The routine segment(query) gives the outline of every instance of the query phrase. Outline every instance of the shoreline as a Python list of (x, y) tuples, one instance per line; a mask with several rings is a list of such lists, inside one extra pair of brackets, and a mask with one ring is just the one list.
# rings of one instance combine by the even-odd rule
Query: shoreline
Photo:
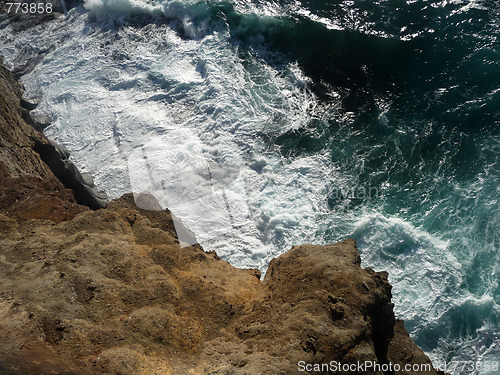
[[(22, 118), (20, 88), (11, 73), (0, 67), (1, 84), (11, 90), (0, 109), (5, 112), (0, 139), (7, 146), (0, 156), (1, 183), (0, 206), (0, 244), (3, 251), (0, 308), (3, 313), (0, 322), (0, 369), (9, 374), (32, 374), (64, 371), (69, 374), (102, 373), (184, 374), (193, 371), (198, 373), (267, 374), (301, 372), (299, 364), (370, 361), (381, 366), (391, 363), (433, 365), (418, 346), (411, 341), (402, 321), (395, 319), (387, 273), (361, 268), (359, 253), (353, 240), (326, 246), (303, 245), (292, 249), (271, 261), (263, 282), (257, 270), (239, 269), (220, 259), (215, 252), (206, 252), (198, 245), (180, 248), (170, 211), (149, 211), (138, 208), (130, 194), (108, 203), (105, 208), (93, 211), (77, 203), (79, 191), (72, 193), (58, 176), (65, 176), (89, 193), (81, 175), (67, 159), (67, 155)], [(365, 374), (400, 374), (390, 370), (379, 371), (375, 368)], [(433, 369), (421, 374), (443, 374)], [(9, 147), (13, 131), (17, 141)]]

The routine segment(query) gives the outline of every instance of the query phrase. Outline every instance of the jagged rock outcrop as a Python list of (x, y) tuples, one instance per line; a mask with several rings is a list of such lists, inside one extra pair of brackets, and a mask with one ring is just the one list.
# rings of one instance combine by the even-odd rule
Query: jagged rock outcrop
[[(65, 188), (40, 156), (40, 144), (50, 148), (50, 141), (23, 121), (19, 104), (20, 88), (7, 71), (0, 67), (0, 252), (0, 374), (180, 374), (261, 374), (330, 373), (325, 366), (337, 363), (349, 365), (367, 361), (376, 365), (430, 364), (429, 359), (410, 339), (402, 323), (394, 319), (387, 273), (360, 268), (360, 257), (353, 239), (327, 246), (302, 245), (271, 261), (265, 280), (261, 281), (259, 271), (238, 269), (219, 258), (215, 252), (206, 252), (199, 246), (180, 247), (169, 211), (138, 209), (131, 194), (109, 203), (106, 208), (93, 211), (77, 203), (73, 191)], [(404, 374), (409, 372), (372, 369), (344, 371), (338, 373)], [(428, 370), (411, 373), (438, 374), (430, 366)]]
[[(0, 282), (0, 362), (9, 374), (59, 373), (132, 374), (298, 374), (298, 362), (315, 363), (371, 361), (382, 364), (396, 361), (401, 364), (419, 361), (430, 362), (400, 329), (395, 330), (387, 273), (361, 269), (359, 254), (352, 240), (329, 246), (306, 245), (294, 248), (272, 261), (263, 282), (256, 271), (233, 268), (214, 253), (206, 253), (199, 246), (180, 248), (169, 213), (165, 211), (147, 211), (136, 208), (131, 194), (110, 203), (105, 210), (80, 212), (70, 221), (30, 220), (0, 213)], [(366, 374), (382, 374), (375, 370)]]
[(22, 89), (14, 77), (4, 66), (0, 64), (0, 162), (2, 162), (3, 170), (8, 171), (13, 177), (24, 176), (38, 177), (42, 179), (52, 175), (49, 167), (41, 160), (40, 155), (34, 150), (35, 144), (49, 143), (42, 134), (31, 127), (24, 121), (23, 116), (27, 111), (20, 106), (20, 101)]

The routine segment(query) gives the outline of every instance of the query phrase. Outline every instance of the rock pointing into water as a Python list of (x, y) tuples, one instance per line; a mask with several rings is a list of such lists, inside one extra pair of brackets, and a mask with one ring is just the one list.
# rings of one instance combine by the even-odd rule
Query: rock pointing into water
[[(353, 239), (327, 246), (306, 245), (295, 247), (272, 261), (262, 282), (258, 270), (237, 269), (219, 258), (215, 252), (205, 252), (199, 245), (180, 247), (170, 212), (138, 208), (132, 195), (126, 195), (95, 211), (77, 203), (81, 191), (68, 189), (56, 178), (59, 166), (67, 161), (67, 152), (53, 145), (23, 120), (19, 104), (20, 90), (9, 72), (0, 67), (1, 98), (0, 157), (0, 374), (180, 374), (296, 374), (301, 373), (406, 374), (405, 365), (425, 365), (416, 374), (438, 374), (422, 351), (410, 339), (402, 322), (395, 320), (387, 273), (360, 268), (360, 257)], [(93, 184), (90, 177), (73, 170), (73, 178), (88, 186)]]

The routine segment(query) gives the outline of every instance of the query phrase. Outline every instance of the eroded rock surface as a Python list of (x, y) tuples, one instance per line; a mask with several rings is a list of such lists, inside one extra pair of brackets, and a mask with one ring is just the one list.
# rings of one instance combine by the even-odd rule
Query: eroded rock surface
[[(4, 367), (13, 373), (35, 373), (34, 365), (58, 373), (63, 362), (67, 373), (146, 374), (298, 374), (298, 362), (312, 363), (372, 361), (383, 364), (396, 358), (400, 364), (429, 360), (424, 356), (414, 356), (419, 349), (409, 340), (399, 340), (398, 335), (407, 337), (407, 333), (394, 328), (395, 322), (390, 299), (391, 295), (386, 273), (360, 269), (359, 253), (353, 240), (329, 246), (306, 245), (294, 248), (271, 262), (266, 278), (261, 282), (254, 271), (234, 268), (213, 253), (206, 253), (198, 246), (181, 248), (175, 235), (170, 214), (163, 211), (147, 211), (136, 208), (131, 194), (113, 202), (104, 210), (81, 212), (70, 221), (28, 220), (0, 214), (1, 277), (0, 282), (0, 355)], [(398, 340), (397, 353), (388, 349), (394, 340)]]
[(22, 92), (22, 88), (9, 71), (0, 63), (0, 161), (2, 161), (2, 166), (0, 166), (0, 175), (10, 174), (13, 177), (26, 176), (42, 178), (52, 176), (50, 168), (41, 160), (40, 155), (33, 149), (39, 144), (48, 143), (45, 137), (40, 133), (27, 124), (23, 117), (23, 113), (28, 110), (21, 107), (20, 100)]

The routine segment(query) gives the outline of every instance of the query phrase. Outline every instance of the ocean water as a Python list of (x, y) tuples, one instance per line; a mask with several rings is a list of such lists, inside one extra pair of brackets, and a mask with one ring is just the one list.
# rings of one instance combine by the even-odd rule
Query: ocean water
[(45, 130), (46, 135), (71, 150), (71, 158), (82, 171), (93, 174), (96, 185), (114, 199), (129, 191), (151, 190), (164, 206), (169, 206), (195, 233), (206, 250), (213, 250), (235, 266), (266, 268), (269, 261), (294, 245), (305, 243), (325, 244), (355, 237), (365, 266), (389, 271), (397, 316), (403, 319), (412, 337), (439, 367), (454, 361), (469, 361), (449, 370), (451, 374), (500, 374), (499, 370), (485, 368), (500, 360), (500, 2), (472, 0), (250, 1), (89, 0), (57, 20), (22, 31), (13, 30), (4, 16), (0, 25), (0, 52), (7, 66), (14, 69), (38, 57), (38, 62), (21, 79), (29, 96), (42, 98), (36, 112), (49, 115), (55, 122)]

